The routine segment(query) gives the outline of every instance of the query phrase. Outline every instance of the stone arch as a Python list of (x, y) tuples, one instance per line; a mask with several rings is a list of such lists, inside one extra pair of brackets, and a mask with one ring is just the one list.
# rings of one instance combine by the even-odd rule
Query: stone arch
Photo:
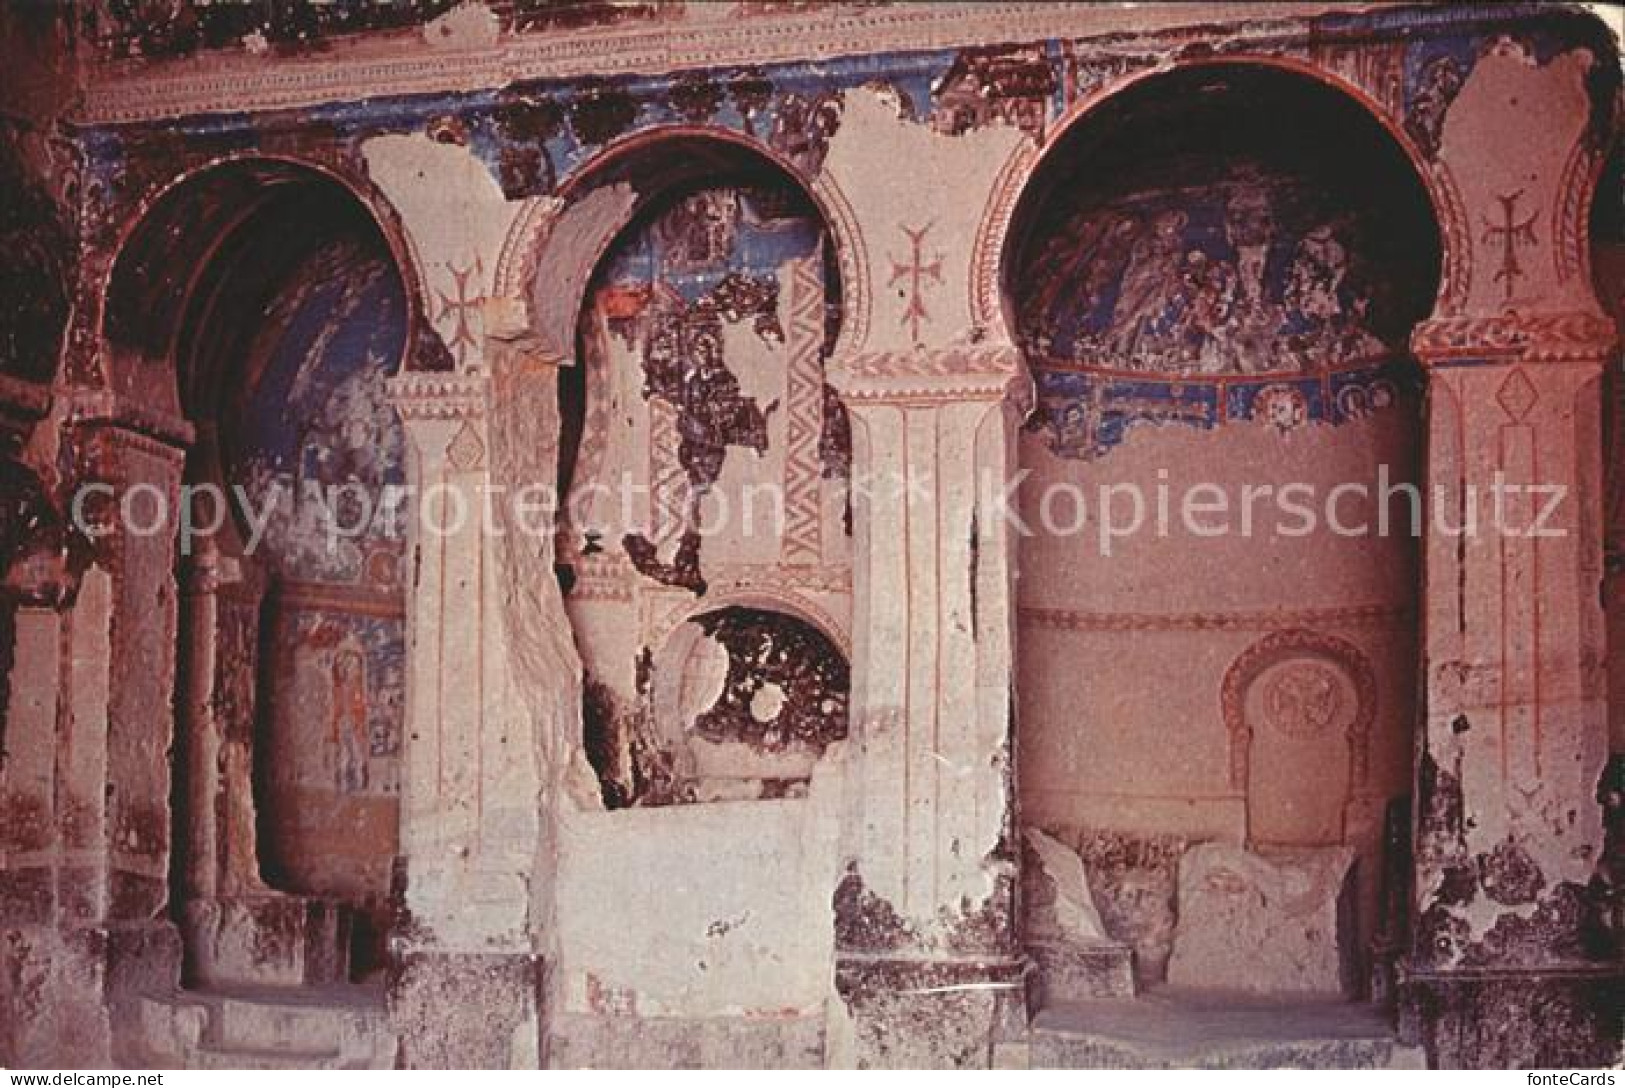
[[(330, 164), (299, 156), (250, 151), (216, 157), (193, 167), (156, 186), (141, 198), (116, 232), (111, 256), (95, 297), (101, 307), (96, 322), (108, 382), (118, 392), (133, 381), (127, 374), (134, 362), (174, 364), (171, 354), (198, 276), (234, 232), (264, 208), (281, 185), (334, 188), (363, 210), (387, 245), (407, 300), (407, 331), (402, 356), (389, 369), (404, 370), (422, 324), (422, 276), (398, 214), (374, 185)], [(156, 301), (156, 310), (147, 310), (141, 288), (143, 267), (158, 262), (189, 268), (187, 280)], [(186, 221), (187, 202), (198, 199), (209, 212), (202, 222)], [(182, 392), (177, 387), (161, 400), (180, 415)]]
[[(1336, 939), (1362, 949), (1378, 926), (1384, 819), (1408, 795), (1420, 554), (1408, 536), (1334, 537), (1322, 521), (1301, 538), (1279, 523), (1201, 533), (1176, 514), (1101, 552), (1091, 534), (1043, 525), (1041, 503), (1057, 484), (1100, 502), (1125, 487), (1150, 506), (1216, 487), (1232, 498), (1257, 485), (1306, 487), (1318, 498), (1387, 467), (1406, 483), (1421, 466), (1421, 372), (1410, 352), (1411, 332), (1442, 305), (1439, 195), (1394, 127), (1329, 80), (1285, 64), (1225, 58), (1176, 65), (1126, 80), (1079, 106), (1049, 145), (1019, 149), (977, 238), (974, 305), (985, 336), (1017, 345), (1035, 386), (1035, 408), (1017, 436), (1015, 458), (1025, 471), (1023, 521), (1041, 530), (1023, 537), (1015, 606), (1020, 801), (1025, 822), (1065, 842), (1122, 841), (1133, 879), (1154, 890), (1156, 930), (1177, 916), (1178, 887), (1157, 858), (1202, 842), (1313, 847), (1360, 854), (1357, 924)], [(1316, 721), (1330, 701), (1339, 732), (1246, 734), (1248, 718)], [(1329, 745), (1337, 752), (1326, 803), (1293, 791)], [(1329, 632), (1313, 654), (1306, 635), (1283, 636), (1230, 670), (1259, 632)], [(1247, 697), (1255, 673), (1267, 682)]]
[[(624, 208), (589, 237), (597, 240), (580, 253), (569, 247), (568, 221), (572, 211), (586, 196), (607, 183), (606, 176), (633, 157), (660, 155), (659, 147), (686, 140), (738, 148), (796, 181), (815, 203), (832, 238), (842, 287), (842, 321), (834, 357), (841, 357), (860, 348), (866, 336), (870, 307), (868, 264), (856, 216), (843, 192), (827, 171), (809, 179), (784, 156), (761, 141), (733, 130), (709, 126), (660, 125), (636, 131), (609, 143), (565, 177), (553, 195), (528, 199), (515, 215), (503, 243), (493, 281), (493, 296), (503, 308), (507, 334), (525, 337), (540, 346), (543, 354), (566, 359), (571, 353), (557, 349), (574, 341), (574, 323), (591, 273), (618, 232), (635, 216), (642, 199)], [(572, 288), (555, 307), (540, 312), (529, 295), (543, 267), (549, 269), (549, 281), (565, 280)]]
[[(649, 703), (656, 722), (669, 728), (692, 721), (695, 711), (708, 704), (718, 707), (724, 675), (732, 664), (733, 649), (724, 651), (719, 662), (715, 660), (719, 645), (703, 627), (703, 621), (727, 615), (734, 624), (759, 625), (781, 637), (800, 638), (803, 649), (810, 643), (832, 648), (838, 660), (832, 663), (802, 659), (796, 672), (832, 664), (848, 685), (837, 696), (844, 704), (850, 696), (851, 648), (845, 625), (802, 594), (778, 590), (720, 592), (678, 609), (650, 639), (654, 679)], [(736, 754), (732, 774), (801, 778), (807, 775), (826, 745), (845, 737), (851, 725), (845, 709), (819, 720), (817, 744), (789, 754), (764, 752), (746, 758), (742, 767)], [(701, 750), (712, 747), (702, 738), (684, 734), (678, 747), (690, 761)], [(703, 693), (698, 707), (693, 701), (697, 691)], [(738, 739), (733, 741), (736, 753), (743, 749)], [(699, 651), (708, 644), (711, 655)]]
[[(574, 361), (559, 373), (558, 464), (548, 464), (552, 452), (514, 449), (511, 465), (498, 449), (497, 472), (547, 478), (556, 468), (567, 496), (577, 481), (617, 480), (628, 467), (651, 484), (647, 520), (621, 525), (605, 506), (583, 512), (571, 501), (557, 537), (557, 563), (567, 571), (566, 604), (585, 672), (582, 744), (592, 752), (648, 726), (647, 678), (663, 647), (687, 616), (731, 606), (792, 615), (850, 655), (846, 624), (832, 616), (849, 608), (850, 580), (831, 573), (848, 563), (849, 545), (831, 501), (850, 469), (843, 456), (838, 481), (826, 475), (823, 444), (832, 407), (847, 419), (826, 379), (828, 362), (854, 334), (846, 310), (861, 293), (861, 265), (842, 244), (844, 199), (831, 183), (809, 180), (780, 156), (746, 136), (705, 127), (660, 126), (610, 144), (566, 179), (556, 195), (530, 202), (516, 211), (495, 270), (504, 330), (517, 350), (497, 353), (499, 370)], [(759, 479), (783, 482), (787, 518), (779, 535), (730, 530), (701, 540), (700, 509)], [(651, 320), (685, 350), (707, 351), (706, 394), (730, 397), (748, 423), (724, 411), (704, 422), (688, 378), (653, 392), (658, 367), (645, 356)], [(647, 245), (651, 271), (617, 271), (614, 290), (602, 292), (612, 262)], [(598, 761), (607, 801), (629, 778)], [(624, 323), (611, 335), (610, 296)], [(707, 453), (670, 455), (693, 441)], [(509, 409), (500, 401), (492, 409), (499, 422)], [(763, 573), (784, 573), (788, 588)], [(697, 244), (706, 257), (684, 255)]]
[(1065, 116), (1057, 120), (1043, 142), (1020, 141), (999, 172), (973, 241), (969, 308), (975, 327), (991, 338), (1014, 339), (1015, 330), (1006, 311), (1007, 281), (1015, 226), (1035, 180), (1058, 149), (1064, 150), (1068, 133), (1091, 120), (1099, 110), (1132, 89), (1191, 68), (1261, 67), (1299, 75), (1345, 95), (1382, 127), (1407, 158), (1429, 197), (1440, 233), (1442, 268), (1434, 314), (1449, 315), (1459, 310), (1471, 274), (1472, 242), (1465, 207), (1447, 168), (1422, 152), (1397, 118), (1363, 88), (1322, 66), (1288, 57), (1253, 54), (1234, 54), (1219, 58), (1203, 57), (1121, 76), (1079, 99)]
[[(310, 558), (317, 529), (298, 520), (289, 497), (306, 483), (369, 488), (368, 518), (384, 508), (383, 489), (400, 480), (402, 449), (398, 422), (383, 390), (386, 377), (407, 367), (419, 329), (419, 280), (399, 220), (381, 194), (331, 163), (245, 152), (210, 160), (152, 189), (122, 226), (99, 293), (98, 347), (115, 399), (176, 422), (173, 482), (215, 487), (202, 540), (184, 534), (162, 542), (139, 579), (179, 582), (169, 650), (183, 697), (175, 699), (173, 766), (187, 838), (172, 854), (176, 912), (186, 938), (188, 978), (220, 981), (237, 967), (216, 959), (233, 941), (258, 939), (279, 910), (309, 922), (323, 911), (357, 917), (357, 947), (371, 963), (380, 962), (393, 855), (400, 735), (398, 690), (405, 687), (403, 545), (371, 530), (343, 547), (337, 564)], [(325, 807), (326, 816), (368, 828), (353, 840), (367, 855), (364, 866), (345, 866), (347, 847), (316, 843), (307, 817)], [(245, 532), (244, 510), (239, 483), (267, 515), (265, 537)], [(348, 924), (330, 934), (336, 964), (349, 963)]]
[(685, 604), (663, 619), (655, 641), (663, 641), (684, 623), (703, 613), (733, 606), (785, 612), (810, 625), (832, 641), (850, 661), (852, 650), (851, 623), (838, 618), (804, 594), (791, 589), (754, 587), (720, 590), (695, 602)]

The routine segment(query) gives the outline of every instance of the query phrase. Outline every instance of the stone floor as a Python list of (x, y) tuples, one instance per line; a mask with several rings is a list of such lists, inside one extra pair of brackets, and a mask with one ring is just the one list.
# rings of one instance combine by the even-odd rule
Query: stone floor
[[(1401, 1047), (1383, 1016), (1369, 1005), (1330, 1000), (1273, 1000), (1256, 996), (1163, 988), (1130, 1000), (1100, 1000), (1056, 1003), (1040, 1011), (1033, 1020), (1028, 1057), (1031, 1068), (1314, 1068), (1347, 1069), (1423, 1067), (1420, 1052)], [(1020, 1055), (1006, 1054), (1000, 1064), (1019, 1064)]]

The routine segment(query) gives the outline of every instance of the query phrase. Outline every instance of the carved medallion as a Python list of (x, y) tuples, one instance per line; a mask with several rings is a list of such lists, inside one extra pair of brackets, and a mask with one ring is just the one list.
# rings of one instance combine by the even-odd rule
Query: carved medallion
[(1289, 737), (1306, 738), (1319, 735), (1332, 726), (1344, 704), (1344, 679), (1329, 665), (1312, 661), (1298, 661), (1279, 666), (1266, 678), (1262, 696), (1265, 724)]

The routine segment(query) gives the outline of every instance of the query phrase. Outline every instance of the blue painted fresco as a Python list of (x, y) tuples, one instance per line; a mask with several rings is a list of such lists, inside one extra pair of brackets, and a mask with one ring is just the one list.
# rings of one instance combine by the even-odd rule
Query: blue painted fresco
[(1207, 430), (1231, 421), (1256, 422), (1286, 432), (1311, 423), (1340, 424), (1406, 403), (1414, 404), (1419, 393), (1420, 375), (1410, 362), (1397, 359), (1320, 375), (1275, 376), (1187, 382), (1145, 379), (1077, 370), (1040, 369), (1034, 372), (1037, 405), (1025, 429), (1041, 435), (1050, 452), (1065, 459), (1093, 460), (1123, 442), (1132, 429), (1150, 426), (1183, 426)]
[[(295, 579), (345, 583), (393, 584), (402, 547), (404, 506), (388, 502), (390, 485), (404, 484), (404, 441), (397, 415), (387, 399), (386, 380), (399, 363), (406, 333), (405, 296), (399, 279), (380, 256), (361, 254), (343, 242), (328, 248), (297, 271), (292, 288), (274, 302), (251, 381), (239, 390), (222, 440), (235, 475), (260, 509), (274, 508), (262, 553), (276, 572)], [(329, 533), (330, 521), (344, 531)]]
[(816, 209), (789, 185), (781, 187), (708, 188), (682, 196), (650, 220), (644, 228), (628, 232), (614, 245), (599, 274), (604, 284), (660, 285), (692, 303), (716, 289), (729, 274), (774, 277), (786, 262), (819, 254), (825, 237)]
[(1309, 181), (1270, 173), (1243, 163), (1212, 184), (1061, 204), (1048, 213), (1019, 280), (1021, 334), (1034, 360), (1053, 360), (1135, 372), (1198, 375), (1297, 373), (1355, 362), (1403, 349), (1408, 329), (1427, 302), (1427, 262), (1390, 260), (1394, 246), (1373, 246), (1378, 209), (1354, 207)]

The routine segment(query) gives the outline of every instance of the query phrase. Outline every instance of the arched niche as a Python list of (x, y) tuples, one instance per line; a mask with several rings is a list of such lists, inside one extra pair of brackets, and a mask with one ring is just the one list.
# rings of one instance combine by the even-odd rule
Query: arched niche
[[(1179, 859), (1196, 844), (1217, 843), (1247, 854), (1346, 847), (1353, 853), (1357, 923), (1337, 937), (1359, 960), (1394, 920), (1379, 915), (1391, 861), (1384, 858), (1384, 828), (1410, 791), (1421, 523), (1405, 488), (1420, 484), (1421, 373), (1408, 354), (1409, 330), (1430, 313), (1441, 279), (1440, 236), (1427, 189), (1401, 144), (1358, 101), (1318, 80), (1281, 67), (1205, 62), (1137, 80), (1082, 113), (1046, 150), (1012, 212), (1002, 274), (1004, 312), (1035, 380), (1035, 408), (1020, 434), (1022, 536), (1018, 584), (1019, 794), (1024, 819), (1080, 852), (1104, 916), (1141, 955), (1140, 986), (1160, 984), (1171, 946), (1178, 962)], [(1269, 989), (1240, 956), (1233, 976), (1200, 982)], [(1330, 797), (1290, 787), (1314, 770), (1329, 782)]]
[[(1625, 389), (1616, 352), (1616, 363), (1604, 369), (1603, 441), (1605, 494), (1603, 603), (1608, 626), (1609, 664), (1610, 750), (1614, 758), (1614, 814), (1625, 821), (1625, 781), (1619, 777), (1625, 754), (1625, 580), (1620, 577), (1625, 568), (1625, 429)], [(1598, 182), (1589, 222), (1590, 262), (1596, 296), (1625, 335), (1625, 146), (1616, 142)]]
[[(674, 615), (703, 612), (712, 599), (783, 587), (844, 624), (850, 613), (850, 533), (846, 503), (851, 443), (845, 409), (823, 375), (842, 327), (843, 270), (823, 203), (777, 161), (738, 139), (671, 131), (612, 148), (567, 186), (543, 255), (565, 264), (529, 302), (533, 328), (544, 341), (562, 300), (574, 300), (568, 367), (560, 370), (559, 480), (566, 499), (559, 520), (556, 557), (585, 674), (584, 745), (611, 807), (690, 800), (721, 793), (665, 782), (684, 762), (668, 743), (683, 727), (670, 717), (682, 700), (655, 697), (678, 662), (662, 650)], [(780, 774), (754, 777), (756, 797), (778, 791)], [(762, 625), (775, 622), (770, 611), (748, 609)], [(742, 785), (727, 796), (749, 800)]]
[(218, 163), (186, 176), (150, 200), (114, 259), (104, 304), (103, 342), (115, 391), (157, 411), (185, 418), (196, 435), (182, 478), (191, 495), (175, 553), (179, 598), (173, 898), (189, 929), (189, 975), (201, 979), (219, 968), (203, 950), (199, 902), (268, 902), (282, 893), (335, 902), (355, 923), (353, 947), (341, 951), (359, 974), (380, 966), (392, 866), (398, 850), (399, 769), (405, 680), (403, 436), (384, 383), (404, 365), (416, 319), (414, 291), (387, 210), (325, 169), (278, 159), (245, 158)]

